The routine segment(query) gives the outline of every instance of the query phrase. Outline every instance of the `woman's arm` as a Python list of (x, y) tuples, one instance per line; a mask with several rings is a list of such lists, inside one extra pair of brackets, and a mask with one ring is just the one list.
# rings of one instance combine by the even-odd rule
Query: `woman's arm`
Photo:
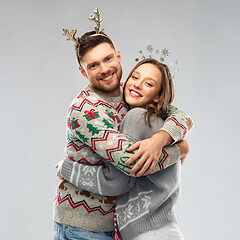
[(62, 164), (62, 168), (60, 165), (61, 176), (68, 181), (79, 188), (101, 195), (110, 196), (117, 196), (125, 193), (129, 191), (133, 186), (135, 182), (136, 178), (129, 177), (117, 169), (111, 164), (107, 163), (106, 166), (100, 165), (87, 165), (82, 163), (76, 162), (70, 159), (65, 159)]
[[(131, 170), (130, 172), (132, 173), (137, 171), (141, 168), (137, 176), (142, 176), (140, 175), (156, 172), (157, 168), (155, 167), (157, 163), (163, 162), (162, 161), (163, 154), (161, 157), (163, 147), (168, 145), (173, 144), (181, 140), (186, 137), (191, 130), (193, 126), (193, 122), (191, 118), (185, 113), (174, 106), (170, 106), (167, 119), (163, 122), (160, 128), (154, 128), (155, 133), (148, 139), (140, 141), (131, 146), (128, 150), (131, 151), (135, 149), (144, 142), (146, 148), (141, 148), (145, 153), (139, 160)], [(132, 158), (126, 161), (126, 165), (132, 164), (137, 158), (141, 156), (142, 152), (138, 151)], [(174, 158), (173, 161), (166, 161), (162, 163), (162, 169), (169, 167), (177, 161)], [(133, 115), (129, 124), (129, 130), (134, 129), (134, 131), (137, 131), (135, 124), (130, 122), (133, 120)], [(136, 115), (138, 111), (142, 111), (142, 115), (144, 113), (143, 109), (136, 108), (132, 110)], [(148, 157), (147, 150), (150, 152), (155, 152), (155, 157), (153, 154), (152, 158)]]

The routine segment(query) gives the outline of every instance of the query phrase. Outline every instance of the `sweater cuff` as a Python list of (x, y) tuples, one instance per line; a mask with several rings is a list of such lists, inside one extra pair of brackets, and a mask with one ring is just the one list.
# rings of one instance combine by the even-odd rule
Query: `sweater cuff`
[(164, 147), (165, 151), (169, 154), (167, 158), (163, 163), (163, 169), (164, 169), (176, 163), (180, 160), (180, 150), (177, 144), (175, 144), (171, 146)]
[(174, 141), (171, 145), (181, 140), (185, 137), (185, 135), (182, 129), (178, 127), (177, 128), (175, 124), (173, 125), (171, 120), (170, 120), (166, 122), (165, 122), (163, 126), (160, 130), (164, 130), (166, 132), (172, 137)]
[(63, 178), (69, 181), (71, 177), (72, 173), (73, 165), (74, 161), (69, 159), (65, 159), (63, 162), (62, 168), (61, 170), (61, 174)]

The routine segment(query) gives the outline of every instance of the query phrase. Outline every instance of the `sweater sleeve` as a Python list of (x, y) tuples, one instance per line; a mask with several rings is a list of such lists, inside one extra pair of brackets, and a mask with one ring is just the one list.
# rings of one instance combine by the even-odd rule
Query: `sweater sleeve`
[(105, 166), (99, 165), (95, 166), (79, 163), (69, 159), (64, 159), (63, 166), (61, 171), (61, 175), (68, 181), (79, 188), (101, 195), (110, 196), (117, 196), (125, 193), (129, 191), (133, 186), (135, 182), (136, 178), (130, 177), (124, 174), (113, 166), (114, 165), (108, 164)]
[(174, 142), (175, 143), (179, 141), (184, 139), (189, 133), (192, 129), (194, 125), (193, 121), (190, 116), (189, 116), (183, 111), (174, 106), (170, 106), (168, 113), (168, 116), (160, 130), (164, 130), (165, 131), (173, 138)]
[[(145, 110), (141, 108), (134, 108), (127, 113), (121, 125), (120, 130), (123, 134), (127, 136), (131, 141), (136, 142), (150, 137), (160, 129), (164, 126), (164, 121), (160, 118), (155, 118), (155, 120), (151, 123), (153, 127), (149, 127), (146, 123), (144, 114)], [(174, 145), (168, 146), (163, 148), (161, 155), (155, 168), (151, 173), (152, 174), (158, 171), (158, 169), (164, 169), (174, 164), (180, 160), (180, 153), (179, 148), (177, 144), (172, 144)]]

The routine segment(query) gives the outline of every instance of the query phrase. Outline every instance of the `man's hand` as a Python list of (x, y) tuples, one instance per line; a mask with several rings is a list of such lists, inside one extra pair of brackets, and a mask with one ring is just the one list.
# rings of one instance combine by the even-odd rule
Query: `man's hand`
[(169, 134), (167, 132), (160, 130), (160, 131), (154, 134), (151, 138), (140, 141), (134, 144), (127, 149), (127, 151), (132, 151), (138, 149), (135, 154), (132, 155), (125, 163), (126, 167), (132, 163), (138, 159), (139, 159), (131, 170), (130, 173), (135, 173), (137, 177), (151, 173), (157, 163), (160, 156), (162, 152), (162, 148), (165, 146), (169, 145), (173, 140)]
[(55, 166), (57, 170), (57, 175), (60, 180), (64, 180), (64, 179), (61, 175), (61, 171), (63, 163), (64, 160), (61, 160), (60, 162), (55, 165)]
[(182, 165), (186, 157), (190, 150), (190, 146), (188, 142), (185, 140), (183, 140), (177, 143), (177, 144), (179, 148), (180, 152), (180, 157), (181, 163)]

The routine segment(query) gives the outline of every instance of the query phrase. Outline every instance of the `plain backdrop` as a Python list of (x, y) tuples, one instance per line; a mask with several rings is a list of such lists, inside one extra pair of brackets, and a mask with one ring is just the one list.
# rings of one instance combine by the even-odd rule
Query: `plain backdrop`
[(52, 209), (56, 187), (59, 182), (56, 176), (55, 164), (64, 157), (66, 117), (69, 104), (88, 82), (80, 75), (74, 52), (73, 44), (62, 35), (62, 28), (77, 29), (77, 37), (92, 29), (95, 24), (87, 19), (96, 6), (101, 10), (104, 21), (102, 25), (122, 54), (123, 81), (135, 63), (135, 58), (139, 56), (139, 50), (145, 50), (147, 44), (151, 44), (159, 49), (168, 48), (173, 58), (179, 60), (181, 70), (174, 81), (176, 93), (174, 104), (189, 114), (195, 120), (195, 127), (188, 139), (191, 145), (191, 151), (182, 168), (182, 196), (176, 207), (178, 221), (186, 240), (240, 240), (239, 183), (240, 179), (239, 136), (239, 115), (240, 27), (240, 2), (232, 0), (163, 0), (120, 0), (53, 0), (49, 1), (9, 0), (0, 2), (0, 81), (1, 126), (0, 207), (0, 238), (4, 240), (16, 239), (31, 240), (52, 239)]

